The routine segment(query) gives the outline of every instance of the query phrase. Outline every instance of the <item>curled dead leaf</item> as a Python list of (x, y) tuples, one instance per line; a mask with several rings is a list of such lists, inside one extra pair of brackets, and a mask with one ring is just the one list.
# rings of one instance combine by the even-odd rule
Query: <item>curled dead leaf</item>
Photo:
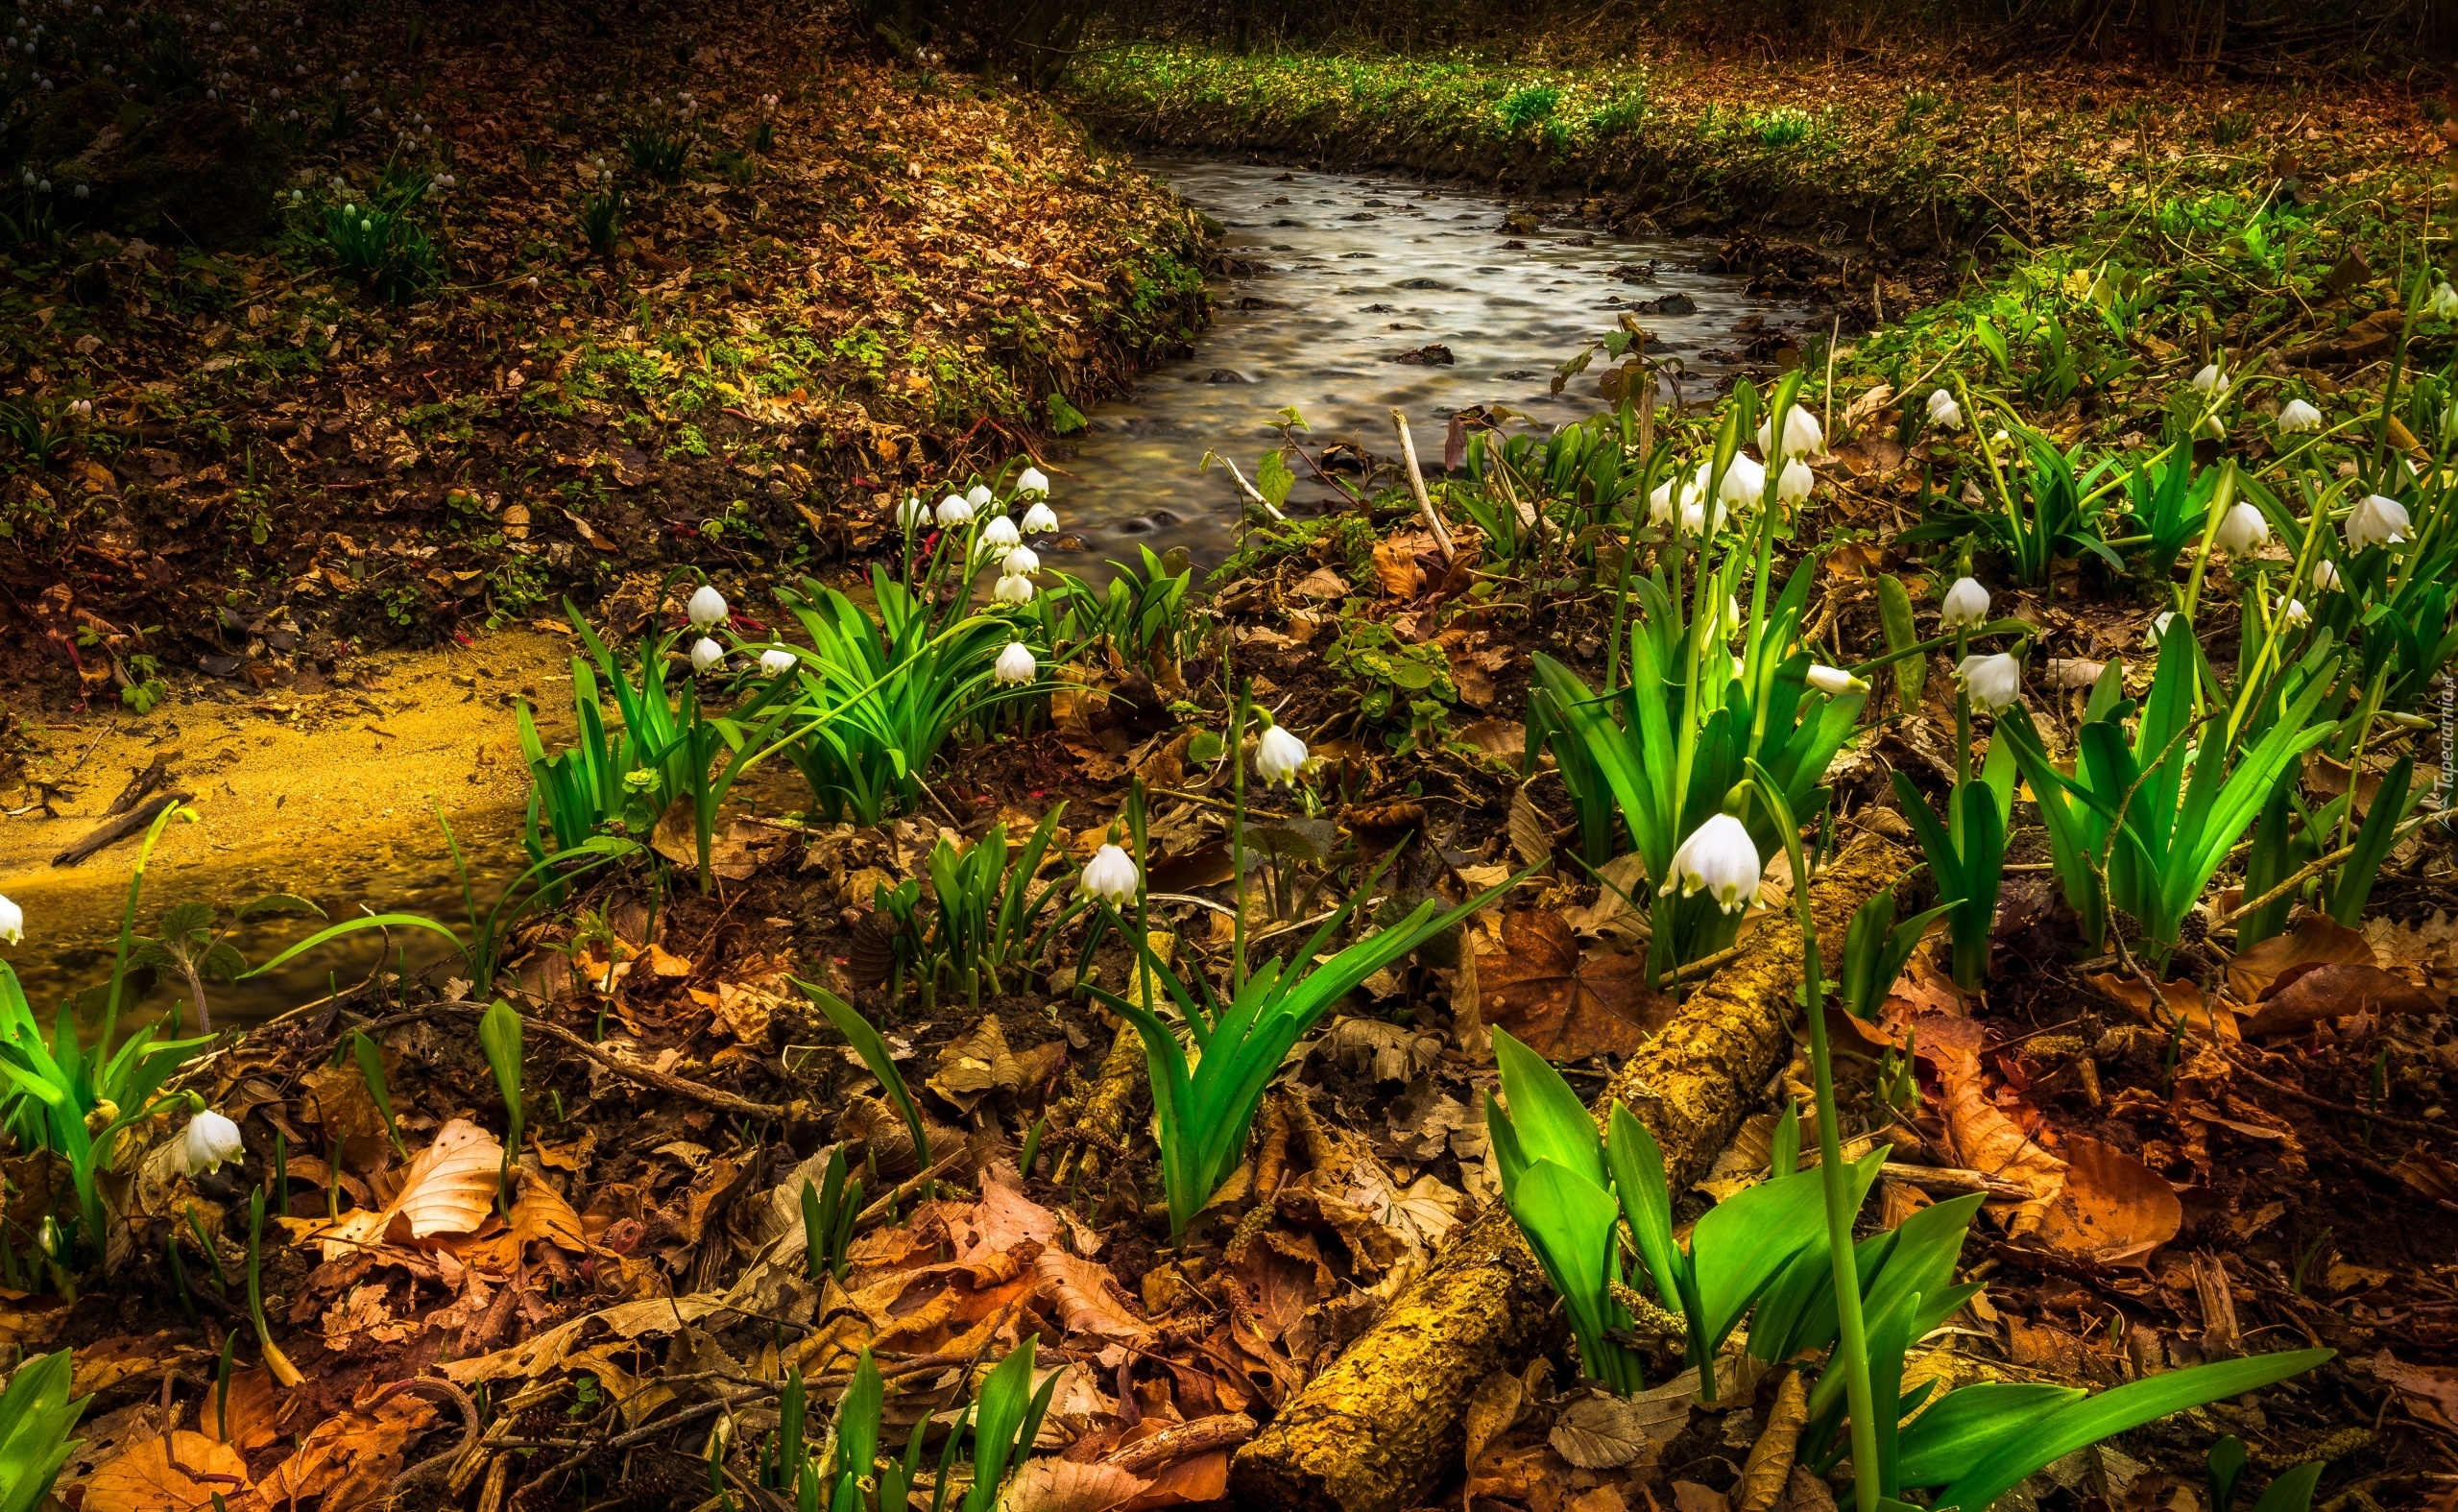
[(2182, 1222), (2182, 1206), (2172, 1184), (2131, 1156), (2101, 1140), (2076, 1136), (2065, 1141), (2066, 1167), (2063, 1188), (2047, 1209), (2035, 1236), (2053, 1247), (2105, 1265), (2138, 1265), (2176, 1236)]
[(495, 1136), (467, 1120), (454, 1118), (441, 1130), (432, 1143), (414, 1157), (394, 1198), (381, 1209), (353, 1211), (332, 1223), (312, 1227), (301, 1239), (321, 1241), (324, 1259), (331, 1260), (390, 1240), (415, 1240), (435, 1236), (470, 1233), (481, 1223), (491, 1209), (496, 1191), (503, 1160), (503, 1149)]
[(2444, 996), (2424, 989), (2397, 973), (2373, 965), (2325, 963), (2296, 966), (2281, 973), (2254, 1014), (2244, 1024), (2245, 1033), (2257, 1036), (2301, 1033), (2319, 1022), (2355, 1015), (2427, 1014), (2445, 1011), (2448, 1003)]
[(2241, 1002), (2252, 1004), (2262, 998), (2284, 973), (2298, 966), (2322, 963), (2378, 965), (2374, 949), (2363, 933), (2350, 929), (2323, 914), (2301, 919), (2289, 931), (2261, 942), (2232, 958), (2226, 972), (2230, 993)]

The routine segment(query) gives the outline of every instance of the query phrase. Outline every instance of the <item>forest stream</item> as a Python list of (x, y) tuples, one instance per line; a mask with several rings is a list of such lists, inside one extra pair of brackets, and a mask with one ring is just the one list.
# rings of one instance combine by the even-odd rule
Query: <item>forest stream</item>
[[(1081, 549), (1051, 553), (1051, 564), (1097, 583), (1138, 544), (1215, 567), (1234, 546), (1237, 489), (1223, 469), (1199, 467), (1207, 449), (1247, 462), (1275, 439), (1274, 415), (1293, 406), (1318, 440), (1384, 445), (1391, 408), (1408, 410), (1438, 458), (1442, 421), (1464, 405), (1503, 406), (1544, 421), (1577, 420), (1588, 401), (1548, 392), (1554, 364), (1624, 311), (1643, 307), (1657, 355), (1707, 382), (1738, 359), (1715, 346), (1737, 322), (1779, 307), (1743, 293), (1741, 277), (1697, 271), (1704, 243), (1559, 229), (1510, 237), (1502, 202), (1446, 185), (1171, 157), (1143, 165), (1226, 229), (1225, 248), (1257, 271), (1215, 283), (1215, 316), (1188, 355), (1152, 370), (1129, 396), (1093, 409), (1086, 433), (1059, 464), (1054, 501)], [(482, 909), (513, 873), (528, 783), (512, 726), (512, 699), (528, 697), (550, 742), (569, 732), (567, 643), (527, 627), (487, 633), (473, 644), (375, 655), (358, 686), (275, 688), (187, 683), (146, 717), (120, 709), (54, 721), (54, 738), (84, 755), (72, 798), (0, 825), (0, 893), (58, 923), (15, 960), (31, 1000), (42, 1006), (105, 975), (139, 840), (129, 838), (70, 868), (51, 858), (100, 823), (123, 783), (160, 756), (197, 803), (198, 822), (166, 831), (149, 866), (147, 911), (188, 898), (232, 905), (274, 891), (304, 897), (336, 921), (368, 909), (463, 919), (462, 886), (435, 816), (452, 825)], [(363, 934), (280, 971), (217, 990), (221, 1019), (257, 1022), (371, 970), (385, 945)], [(242, 926), (232, 943), (259, 961), (315, 923), (269, 917)], [(389, 941), (416, 965), (449, 949), (432, 935), (407, 932)], [(790, 782), (762, 787), (790, 803)]]

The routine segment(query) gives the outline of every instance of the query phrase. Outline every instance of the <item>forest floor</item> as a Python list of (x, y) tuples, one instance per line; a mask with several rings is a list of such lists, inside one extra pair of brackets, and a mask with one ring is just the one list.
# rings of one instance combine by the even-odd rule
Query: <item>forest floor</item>
[(147, 702), (165, 668), (267, 686), (329, 673), (358, 649), (559, 615), (560, 596), (643, 603), (674, 562), (773, 580), (839, 561), (875, 543), (886, 501), (1051, 431), (1187, 335), (1203, 312), (1198, 227), (1169, 199), (1044, 105), (944, 74), (872, 61), (808, 13), (739, 9), (634, 38), (558, 12), (512, 40), (484, 7), (421, 12), (207, 17), (126, 35), (69, 16), (52, 43), (84, 77), (42, 96), (8, 141), (11, 218), (45, 235), (7, 253), (0, 375), (11, 453), (0, 480), (0, 589), (33, 634), (3, 650), (12, 685)]
[[(1781, 1174), (1780, 1112), (1811, 1104), (1786, 983), (1743, 1000), (1802, 879), (1772, 858), (1765, 891), (1691, 996), (1650, 976), (1644, 880), (1558, 742), (1530, 746), (1528, 700), (1540, 653), (1596, 685), (1667, 612), (1633, 587), (1683, 543), (1650, 522), (1631, 469), (1549, 468), (1546, 438), (1457, 415), (1422, 438), (1423, 503), (1396, 448), (1333, 457), (1301, 431), (1251, 475), (1292, 516), (1255, 531), (1200, 592), (1129, 579), (1119, 616), (1044, 595), (1003, 618), (1046, 663), (1026, 718), (968, 708), (927, 785), (877, 823), (778, 761), (716, 813), (704, 888), (688, 798), (603, 833), (636, 848), (516, 922), (471, 920), (465, 953), (412, 972), (387, 956), (190, 1062), (177, 1082), (238, 1123), (239, 1163), (191, 1171), (172, 1108), (130, 1126), (102, 1195), (109, 1227), (84, 1285), (39, 1258), (69, 1163), (20, 1139), (0, 1228), (0, 1332), (28, 1350), (73, 1346), (77, 1390), (95, 1394), (60, 1486), (82, 1511), (791, 1505), (804, 1381), (833, 1408), (865, 1351), (885, 1376), (886, 1452), (923, 1441), (1028, 1336), (1052, 1395), (1015, 1512), (1252, 1503), (1276, 1420), (1312, 1422), (1336, 1362), (1463, 1326), (1420, 1285), (1497, 1202), (1502, 1168), (1485, 1137), (1501, 1027), (1559, 1067), (1583, 1097), (1697, 1030), (1683, 1004), (1745, 1003), (1774, 1026), (1723, 1114), (1675, 1154), (1677, 1217)], [(203, 251), (154, 230), (40, 261), (14, 252), (11, 413), (29, 418), (1, 508), (29, 659), (15, 694), (229, 727), (175, 750), (206, 820), (331, 847), (355, 776), (396, 808), (452, 775), (384, 764), (428, 734), (513, 748), (504, 693), (544, 706), (559, 755), (574, 724), (554, 665), (587, 645), (552, 616), (568, 589), (616, 644), (641, 641), (662, 684), (690, 587), (676, 564), (709, 569), (756, 653), (778, 630), (754, 591), (800, 572), (904, 565), (892, 510), (1034, 455), (1073, 408), (1184, 337), (1200, 315), (1197, 223), (1060, 116), (967, 77), (865, 61), (817, 22), (696, 18), (655, 51), (575, 30), (542, 80), (475, 15), (407, 23), (231, 12), (197, 77), (252, 69), (258, 109), (295, 66), (334, 84), (276, 188), (305, 206), (269, 250)], [(1752, 354), (1822, 418), (1814, 495), (1783, 522), (1768, 599), (1805, 565), (1796, 649), (1848, 668), (1925, 635), (1967, 567), (2027, 626), (2025, 693), (2060, 756), (2076, 749), (2094, 684), (2143, 697), (2162, 611), (2198, 624), (2214, 694), (2271, 643), (2272, 593), (2311, 567), (2288, 528), (2382, 484), (2445, 534), (2456, 321), (2427, 300), (2447, 253), (2447, 140), (2427, 111), (2385, 89), (2331, 93), (2042, 74), (1427, 66), (1172, 51), (1096, 53), (1070, 107), (1103, 132), (1148, 141), (1503, 179), (1526, 199), (1506, 236), (1723, 230), (1733, 266), (1804, 301), (1799, 336)], [(1845, 1137), (1892, 1152), (1864, 1233), (1986, 1196), (1956, 1280), (1986, 1284), (1918, 1344), (1914, 1374), (2109, 1387), (2291, 1344), (2338, 1356), (2284, 1383), (2061, 1457), (2026, 1493), (2046, 1507), (2202, 1507), (2203, 1456), (2221, 1432), (2252, 1445), (2258, 1482), (2312, 1458), (2344, 1511), (2458, 1503), (2458, 873), (2429, 827), (2394, 850), (2348, 923), (2326, 867), (2290, 928), (2237, 933), (2244, 859), (2199, 889), (2155, 996), (2133, 953), (2088, 945), (2022, 787), (1982, 981), (1932, 932), (1865, 1020), (1837, 1018)], [(1436, 1448), (1359, 1505), (1463, 1504), (1480, 1512), (1812, 1512), (1837, 1489), (1808, 1470), (1802, 1406), (1771, 1368), (1709, 1405), (1671, 1368), (1616, 1407), (1580, 1381), (1556, 1311), (1519, 1250), (1526, 1333), (1394, 1409), (1424, 1420)], [(1139, 979), (1118, 931), (1089, 928), (1079, 869), (1116, 838), (1134, 784), (1156, 948), (1191, 981), (1300, 940), (1353, 895), (1387, 925), (1417, 901), (1509, 889), (1490, 909), (1367, 978), (1294, 1045), (1256, 1117), (1252, 1151), (1179, 1239), (1141, 1044), (1095, 991)], [(1936, 656), (1874, 673), (1809, 828), (1824, 882), (1916, 869), (1909, 813), (2004, 747), (2003, 725), (1960, 708)], [(450, 284), (398, 308), (331, 270), (325, 209), (401, 165), (457, 181), (422, 206), (446, 239)], [(2304, 588), (2363, 691), (2428, 726), (2450, 603), (2399, 595), (2347, 558), (2351, 612)], [(2396, 758), (2422, 793), (2446, 764), (2437, 734), (2355, 714), (2291, 784), (2304, 842), (2364, 821)], [(969, 985), (945, 954), (957, 857), (1054, 848), (1020, 867), (1014, 956)], [(2272, 540), (2218, 559), (2202, 515), (2164, 561), (2141, 543), (2185, 507), (2153, 486), (2227, 476), (2283, 501)], [(1621, 458), (1648, 390), (1645, 315), (1563, 355)], [(275, 940), (225, 907), (163, 915), (192, 879), (155, 876), (132, 929), (203, 960)], [(1241, 790), (1228, 719), (1242, 682), (1313, 759), (1291, 788)], [(833, 1154), (867, 1183), (841, 1266), (807, 1256), (806, 1200)], [(469, 671), (421, 667), (416, 728), (368, 647), (467, 630)], [(699, 122), (682, 183), (654, 188), (623, 140)], [(83, 752), (91, 727), (31, 729), (24, 808)], [(631, 198), (609, 256), (588, 252), (573, 207), (603, 191), (598, 156)], [(1716, 402), (1647, 422), (1686, 467), (1715, 451)], [(473, 1030), (499, 996), (527, 1050), (509, 1094)], [(150, 1013), (222, 987), (140, 953)], [(700, 683), (712, 708), (768, 684), (738, 656)], [(2036, 527), (2062, 458), (2095, 506)], [(848, 1001), (881, 1036), (875, 1060), (817, 1005)]]

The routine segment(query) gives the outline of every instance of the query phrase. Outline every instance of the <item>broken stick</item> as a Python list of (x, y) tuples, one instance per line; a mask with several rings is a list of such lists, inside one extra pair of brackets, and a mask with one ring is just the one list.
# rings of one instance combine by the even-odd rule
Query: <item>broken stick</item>
[(1403, 411), (1395, 408), (1391, 413), (1403, 450), (1409, 482), (1416, 503), (1447, 564), (1456, 556), (1455, 547), (1445, 525), (1434, 507), (1419, 465), (1408, 420)]

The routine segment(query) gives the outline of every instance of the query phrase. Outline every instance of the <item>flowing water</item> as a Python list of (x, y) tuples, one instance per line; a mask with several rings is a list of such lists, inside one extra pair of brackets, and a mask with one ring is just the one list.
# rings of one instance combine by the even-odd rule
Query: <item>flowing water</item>
[[(1397, 451), (1390, 410), (1410, 415), (1421, 459), (1437, 466), (1450, 414), (1472, 405), (1502, 406), (1548, 425), (1580, 420), (1600, 408), (1592, 371), (1554, 397), (1549, 385), (1556, 366), (1630, 312), (1661, 342), (1651, 352), (1682, 360), (1692, 399), (1739, 361), (1734, 325), (1752, 314), (1771, 322), (1783, 305), (1744, 294), (1744, 278), (1697, 270), (1710, 244), (1554, 227), (1516, 236), (1504, 229), (1505, 204), (1470, 191), (1395, 180), (1348, 178), (1215, 160), (1151, 159), (1142, 166), (1226, 228), (1229, 250), (1266, 271), (1215, 284), (1215, 319), (1189, 355), (1150, 371), (1129, 395), (1092, 411), (1089, 431), (1061, 465), (1052, 501), (1084, 549), (1048, 554), (1049, 564), (1082, 576), (1106, 576), (1106, 559), (1134, 560), (1135, 546), (1184, 547), (1196, 565), (1215, 566), (1229, 553), (1240, 516), (1238, 486), (1222, 468), (1197, 469), (1207, 449), (1231, 457), (1251, 479), (1257, 459), (1279, 440), (1272, 420), (1285, 405), (1301, 412), (1310, 451), (1340, 438), (1384, 456)], [(1326, 495), (1301, 469), (1297, 501)]]
[[(1284, 405), (1303, 413), (1313, 448), (1345, 436), (1380, 454), (1393, 450), (1390, 409), (1410, 415), (1421, 452), (1437, 463), (1448, 415), (1470, 404), (1503, 405), (1545, 423), (1578, 420), (1598, 407), (1592, 378), (1550, 396), (1554, 366), (1636, 306), (1659, 355), (1682, 357), (1694, 397), (1730, 362), (1736, 322), (1778, 307), (1745, 296), (1739, 279), (1694, 271), (1702, 245), (1556, 228), (1510, 237), (1500, 202), (1451, 188), (1208, 161), (1147, 163), (1192, 204), (1226, 226), (1231, 249), (1268, 270), (1217, 286), (1217, 317), (1188, 356), (1151, 372), (1131, 395), (1094, 411), (1089, 431), (1059, 466), (1053, 503), (1083, 549), (1049, 553), (1048, 564), (1096, 579), (1139, 542), (1214, 566), (1229, 552), (1239, 514), (1235, 485), (1221, 469), (1197, 470), (1208, 448), (1247, 468), (1278, 439), (1270, 421)], [(461, 887), (434, 817), (439, 807), (455, 827), (483, 907), (515, 870), (525, 783), (506, 698), (524, 691), (552, 737), (569, 723), (560, 639), (505, 632), (472, 646), (393, 656), (374, 685), (318, 691), (194, 687), (143, 720), (100, 715), (51, 736), (65, 752), (84, 751), (76, 792), (57, 816), (0, 819), (0, 892), (27, 908), (28, 939), (6, 951), (39, 1014), (107, 977), (136, 844), (126, 841), (71, 869), (50, 868), (50, 855), (96, 826), (126, 773), (163, 754), (198, 800), (198, 823), (173, 827), (148, 871), (138, 930), (151, 930), (165, 904), (191, 900), (234, 904), (274, 890), (306, 896), (335, 920), (368, 912), (422, 912), (462, 924)], [(367, 935), (266, 976), (209, 992), (216, 1023), (257, 1021), (373, 971), (383, 943)], [(313, 926), (289, 919), (249, 924), (234, 937), (251, 960), (262, 961)], [(396, 929), (414, 965), (438, 963), (449, 949), (432, 936)], [(1448, 363), (1394, 361), (1438, 345)], [(1306, 482), (1293, 497), (1299, 506), (1331, 492)]]

